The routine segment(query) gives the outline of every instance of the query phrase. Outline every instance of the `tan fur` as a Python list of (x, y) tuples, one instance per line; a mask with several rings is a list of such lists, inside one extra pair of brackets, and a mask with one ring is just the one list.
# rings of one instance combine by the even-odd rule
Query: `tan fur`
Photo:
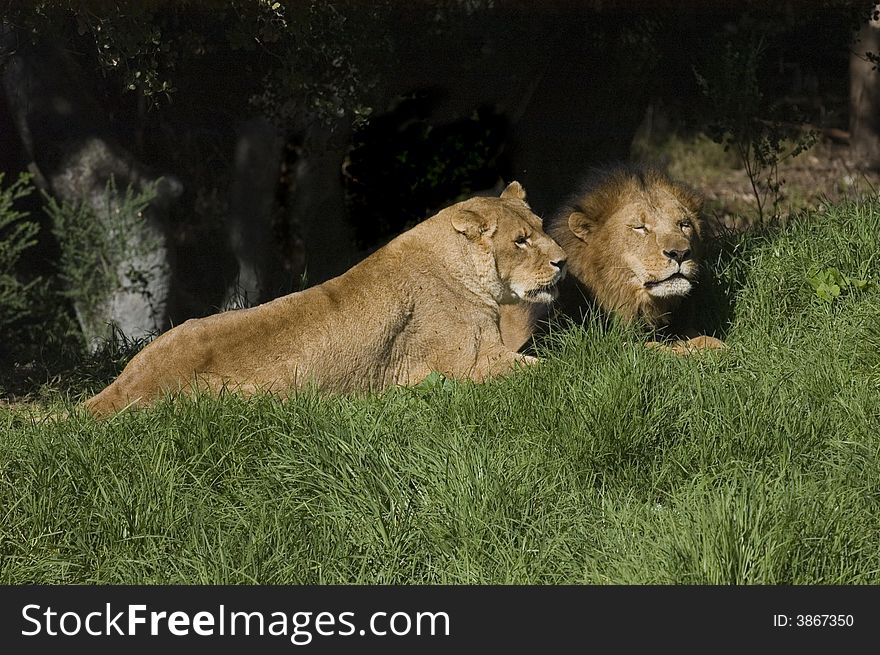
[(514, 181), (498, 198), (473, 198), (447, 208), (403, 234), (342, 275), (317, 286), (255, 307), (187, 321), (159, 337), (133, 358), (114, 382), (85, 403), (93, 415), (107, 415), (129, 406), (145, 406), (164, 394), (204, 389), (213, 393), (225, 389), (247, 394), (259, 391), (285, 393), (308, 384), (329, 391), (381, 390), (392, 385), (416, 385), (434, 370), (450, 377), (478, 380), (510, 371), (516, 364), (535, 360), (504, 347), (499, 332), (499, 304), (522, 302), (551, 302), (563, 273), (564, 253), (542, 230), (540, 220), (529, 210), (522, 187)]
[[(697, 195), (656, 170), (620, 168), (608, 172), (585, 192), (576, 196), (548, 221), (545, 229), (566, 251), (571, 276), (560, 286), (559, 310), (578, 320), (589, 303), (595, 303), (606, 312), (629, 322), (642, 321), (652, 328), (663, 327), (671, 323), (698, 279), (702, 254), (701, 200)], [(531, 336), (546, 310), (523, 306), (513, 306), (502, 309), (501, 328), (504, 342), (513, 349), (519, 349)], [(705, 348), (722, 346), (721, 342), (711, 337), (703, 337), (693, 345)]]

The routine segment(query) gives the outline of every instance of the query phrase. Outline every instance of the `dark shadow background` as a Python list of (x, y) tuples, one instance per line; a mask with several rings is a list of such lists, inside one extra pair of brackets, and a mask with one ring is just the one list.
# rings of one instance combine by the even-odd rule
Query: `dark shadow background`
[[(0, 69), (17, 57), (51, 57), (71, 64), (74, 74), (49, 65), (41, 81), (47, 97), (73, 82), (84, 100), (65, 116), (46, 114), (24, 135), (8, 87), (0, 102), (0, 167), (9, 182), (22, 170), (50, 178), (65, 165), (55, 149), (77, 131), (113, 141), (148, 171), (178, 178), (184, 190), (161, 219), (174, 249), (174, 283), (166, 324), (218, 311), (243, 268), (252, 264), (262, 280), (251, 301), (265, 300), (336, 275), (396, 234), (451, 203), (477, 193), (496, 193), (513, 178), (522, 182), (537, 213), (549, 214), (591, 167), (629, 158), (634, 135), (651, 115), (651, 128), (700, 131), (717, 118), (701, 93), (694, 71), (711, 72), (727, 44), (761, 47), (760, 94), (769, 116), (788, 116), (791, 123), (845, 131), (849, 128), (848, 67), (852, 38), (872, 8), (867, 2), (743, 2), (454, 0), (431, 2), (355, 1), (259, 3), (236, 0), (228, 3), (148, 2), (129, 9), (110, 2), (0, 3)], [(44, 213), (42, 196), (36, 192), (19, 204), (41, 227), (37, 243), (15, 267), (20, 280), (44, 279), (50, 288), (64, 289), (57, 266), (59, 247)], [(45, 347), (35, 347), (34, 326), (48, 325), (41, 309), (12, 328), (19, 343), (0, 352), (6, 367), (42, 358), (42, 373), (52, 368)], [(256, 185), (236, 163), (237, 149), (251, 144), (246, 127), (256, 120), (269, 125), (278, 142), (262, 151), (254, 145), (247, 169), (261, 171)], [(234, 185), (250, 190), (237, 214), (231, 204)], [(60, 301), (53, 308), (70, 316), (72, 309)]]

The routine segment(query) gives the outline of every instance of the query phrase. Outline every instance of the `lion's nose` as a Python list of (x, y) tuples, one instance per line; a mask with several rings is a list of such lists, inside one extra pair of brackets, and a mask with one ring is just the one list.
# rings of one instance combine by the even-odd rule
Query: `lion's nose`
[(673, 260), (681, 264), (684, 260), (688, 259), (691, 253), (690, 249), (683, 250), (663, 250), (664, 255)]
[(555, 261), (551, 261), (550, 264), (553, 267), (561, 271), (564, 269), (566, 262), (566, 258), (562, 258)]

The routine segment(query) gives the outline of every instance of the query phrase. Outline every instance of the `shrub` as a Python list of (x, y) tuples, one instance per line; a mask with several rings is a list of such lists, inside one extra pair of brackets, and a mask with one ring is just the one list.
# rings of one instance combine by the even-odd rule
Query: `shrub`
[(59, 274), (64, 283), (63, 295), (72, 301), (79, 322), (87, 341), (92, 333), (109, 338), (111, 328), (104, 325), (106, 304), (111, 294), (121, 289), (149, 296), (151, 280), (155, 274), (149, 255), (157, 250), (160, 245), (152, 233), (141, 228), (145, 211), (156, 196), (155, 185), (148, 185), (138, 192), (129, 185), (124, 194), (117, 192), (112, 176), (100, 202), (81, 202), (59, 201), (46, 195), (46, 210), (52, 221), (53, 231), (61, 247)]
[(15, 205), (17, 201), (29, 195), (33, 191), (28, 174), (22, 174), (10, 185), (3, 187), (4, 174), (0, 172), (0, 342), (0, 355), (7, 349), (14, 347), (15, 340), (14, 335), (16, 326), (31, 312), (31, 291), (38, 282), (38, 278), (27, 281), (23, 280), (18, 271), (19, 260), (35, 243), (39, 227), (35, 222), (28, 220), (28, 213), (17, 209)]

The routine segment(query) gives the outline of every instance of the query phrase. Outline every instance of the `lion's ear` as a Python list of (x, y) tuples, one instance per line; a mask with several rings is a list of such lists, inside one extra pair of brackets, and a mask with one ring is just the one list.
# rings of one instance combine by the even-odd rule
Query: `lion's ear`
[(516, 181), (512, 181), (501, 193), (500, 198), (504, 199), (509, 198), (515, 198), (526, 202), (526, 192), (520, 183)]
[(595, 226), (595, 222), (585, 213), (578, 211), (573, 211), (568, 218), (568, 225), (571, 232), (581, 240), (586, 241), (590, 233)]
[(494, 234), (497, 228), (497, 217), (493, 215), (489, 215), (466, 209), (462, 209), (453, 216), (451, 222), (454, 229), (458, 232), (463, 234), (473, 241), (483, 236), (490, 237)]

